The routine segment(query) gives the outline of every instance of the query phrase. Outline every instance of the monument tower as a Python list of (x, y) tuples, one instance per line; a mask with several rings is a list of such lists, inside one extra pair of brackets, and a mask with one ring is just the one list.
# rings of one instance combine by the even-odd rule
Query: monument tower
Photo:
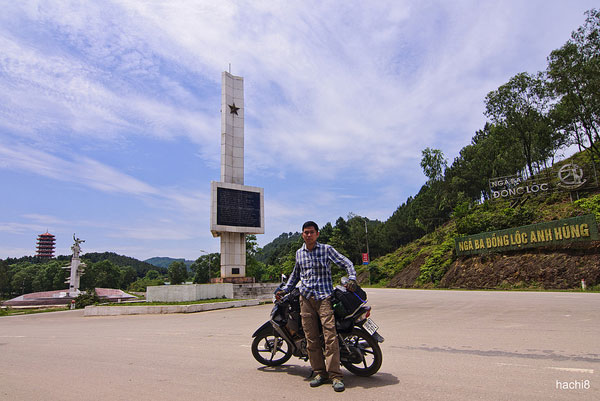
[(222, 76), (221, 117), (221, 182), (211, 181), (211, 231), (213, 236), (221, 238), (221, 279), (217, 281), (238, 283), (253, 282), (252, 278), (245, 277), (246, 255), (246, 249), (245, 238), (246, 234), (264, 234), (264, 193), (263, 188), (253, 187), (244, 185), (244, 105), (243, 78), (223, 71)]

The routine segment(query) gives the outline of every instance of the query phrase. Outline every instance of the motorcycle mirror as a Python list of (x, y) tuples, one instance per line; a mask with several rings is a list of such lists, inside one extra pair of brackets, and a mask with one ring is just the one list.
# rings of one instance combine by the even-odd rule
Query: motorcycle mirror
[(287, 276), (284, 274), (282, 274), (281, 277), (281, 282), (283, 283), (287, 281)]

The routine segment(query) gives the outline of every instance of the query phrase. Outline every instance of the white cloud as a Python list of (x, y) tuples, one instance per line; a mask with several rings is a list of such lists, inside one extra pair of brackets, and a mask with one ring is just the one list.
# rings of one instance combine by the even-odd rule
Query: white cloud
[[(522, 59), (523, 68), (533, 63), (522, 50), (516, 55), (516, 39), (539, 35), (535, 24), (549, 23), (531, 16), (538, 4), (528, 5), (517, 2), (498, 4), (467, 1), (418, 5), (411, 2), (344, 3), (334, 2), (195, 2), (141, 2), (124, 0), (107, 7), (96, 4), (84, 7), (72, 2), (29, 8), (28, 17), (47, 26), (66, 40), (52, 55), (5, 30), (1, 43), (6, 55), (5, 68), (14, 85), (0, 83), (10, 100), (6, 113), (21, 113), (23, 130), (41, 130), (66, 124), (71, 131), (103, 140), (132, 134), (162, 137), (187, 136), (200, 145), (218, 142), (218, 108), (197, 95), (182, 81), (194, 77), (210, 82), (215, 93), (209, 99), (217, 103), (220, 72), (232, 61), (235, 73), (246, 75), (246, 100), (247, 131), (257, 131), (254, 142), (248, 144), (247, 156), (252, 165), (269, 173), (276, 165), (282, 176), (289, 169), (324, 170), (332, 178), (358, 161), (372, 180), (382, 171), (411, 165), (425, 146), (448, 146), (453, 155), (483, 124), (483, 96), (519, 70), (506, 71), (506, 63)], [(181, 68), (175, 77), (163, 74), (163, 68)], [(310, 160), (319, 159), (319, 166), (310, 166)], [(444, 137), (449, 131), (458, 141)], [(546, 7), (551, 14), (556, 3)]]
[(56, 180), (74, 182), (107, 192), (119, 192), (140, 195), (150, 195), (158, 192), (154, 187), (92, 159), (76, 156), (71, 160), (62, 159), (51, 154), (23, 145), (9, 145), (0, 143), (0, 159), (3, 165), (11, 169), (26, 171), (33, 174), (39, 174)]
[[(385, 219), (410, 195), (414, 195), (424, 180), (418, 162), (425, 147), (440, 148), (450, 161), (484, 123), (483, 96), (519, 72), (543, 69), (548, 52), (567, 41), (569, 33), (583, 22), (583, 10), (596, 5), (588, 0), (567, 3), (557, 0), (482, 2), (472, 0), (425, 2), (385, 0), (375, 2), (303, 1), (153, 1), (51, 2), (31, 0), (6, 4), (0, 17), (0, 92), (0, 172), (22, 177), (20, 200), (27, 199), (27, 186), (38, 177), (50, 178), (57, 190), (49, 196), (60, 205), (60, 193), (72, 183), (87, 190), (86, 196), (114, 200), (114, 216), (90, 215), (85, 227), (99, 226), (105, 237), (156, 242), (162, 233), (184, 242), (208, 234), (208, 191), (198, 183), (218, 178), (220, 130), (220, 73), (232, 63), (232, 73), (245, 77), (246, 175), (269, 189), (266, 212), (269, 235), (298, 230), (294, 227), (309, 215), (325, 223), (352, 212)], [(58, 227), (65, 215), (51, 210), (22, 211), (1, 218), (4, 232), (23, 232), (36, 229), (56, 215)], [(163, 171), (153, 164), (160, 161), (177, 167)], [(176, 163), (192, 154), (195, 163)], [(134, 244), (122, 243), (120, 248), (135, 250)], [(18, 209), (16, 201), (5, 213)], [(178, 144), (167, 150), (160, 144)], [(189, 152), (181, 152), (182, 147), (195, 147)]]
[[(64, 159), (54, 155), (22, 145), (11, 145), (0, 143), (0, 166), (13, 170), (26, 171), (31, 174), (39, 175), (60, 181), (71, 182), (104, 192), (126, 194), (141, 198), (163, 209), (174, 209), (186, 215), (208, 215), (209, 195), (204, 192), (197, 191), (182, 190), (175, 188), (158, 188), (93, 159), (75, 156), (70, 160)], [(25, 216), (33, 219), (44, 220), (44, 224), (51, 221), (52, 217), (30, 214)]]

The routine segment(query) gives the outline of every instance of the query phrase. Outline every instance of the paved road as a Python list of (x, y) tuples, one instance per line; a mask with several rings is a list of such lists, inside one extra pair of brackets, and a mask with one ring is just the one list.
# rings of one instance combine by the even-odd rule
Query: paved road
[(329, 385), (313, 389), (308, 386), (309, 364), (294, 358), (281, 368), (262, 368), (250, 354), (251, 333), (268, 317), (270, 305), (188, 314), (101, 317), (83, 317), (81, 310), (0, 318), (0, 400), (285, 400), (422, 400), (600, 400), (600, 294), (436, 291), (373, 289), (368, 291), (374, 318), (386, 340), (382, 345), (384, 360), (381, 371), (369, 379), (346, 374), (346, 393), (336, 394)]

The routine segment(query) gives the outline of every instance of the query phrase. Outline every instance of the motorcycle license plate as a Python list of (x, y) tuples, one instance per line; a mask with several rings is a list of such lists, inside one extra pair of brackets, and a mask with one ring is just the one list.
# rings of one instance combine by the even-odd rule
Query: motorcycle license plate
[(363, 325), (363, 328), (371, 335), (372, 335), (378, 330), (378, 326), (369, 318), (367, 318), (367, 319)]

